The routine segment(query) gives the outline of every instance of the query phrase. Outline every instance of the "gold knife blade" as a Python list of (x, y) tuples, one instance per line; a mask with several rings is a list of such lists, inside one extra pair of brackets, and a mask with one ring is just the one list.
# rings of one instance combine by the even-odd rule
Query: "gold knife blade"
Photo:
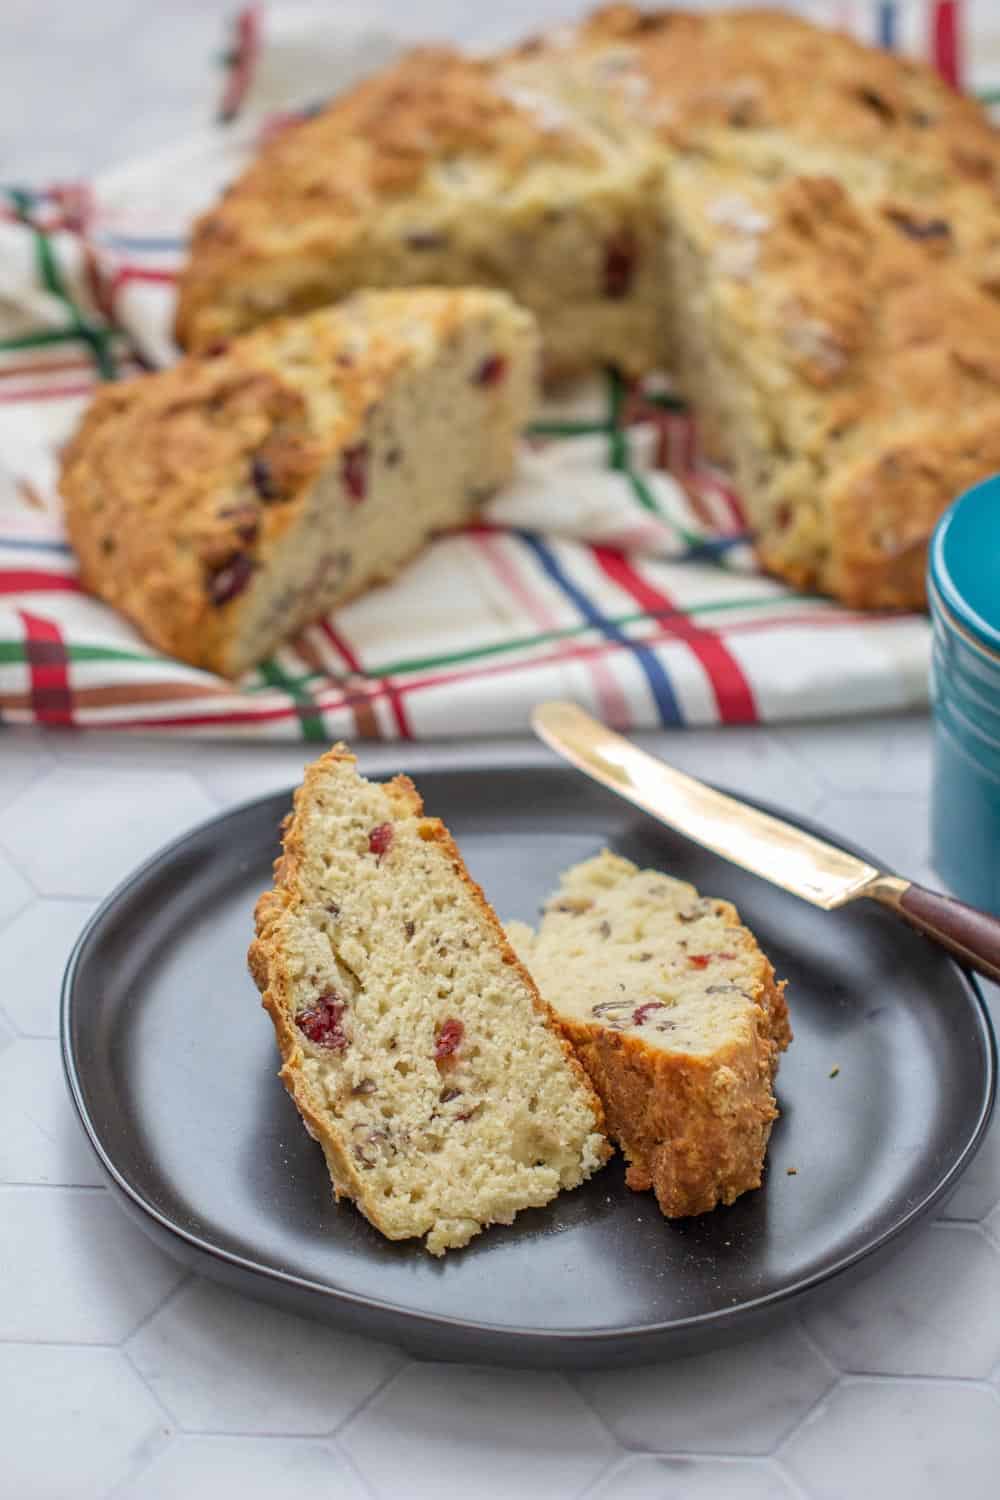
[(635, 746), (569, 702), (550, 702), (537, 707), (531, 720), (539, 737), (577, 768), (663, 822), (730, 861), (827, 911), (863, 897), (880, 902), (966, 965), (1000, 984), (1000, 917), (886, 872), (803, 830), (712, 789)]
[(884, 900), (890, 893), (896, 900), (907, 883), (800, 829), (710, 788), (639, 748), (570, 702), (552, 701), (537, 706), (531, 718), (536, 735), (577, 768), (669, 826), (729, 860), (827, 911), (864, 895)]

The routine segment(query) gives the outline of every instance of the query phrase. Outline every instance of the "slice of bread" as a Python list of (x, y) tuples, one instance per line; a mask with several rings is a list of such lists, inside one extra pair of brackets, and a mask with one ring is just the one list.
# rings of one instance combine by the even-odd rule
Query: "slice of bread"
[(537, 335), (533, 319), (503, 294), (474, 290), (414, 290), (363, 294), (306, 318), (278, 320), (210, 357), (185, 359), (169, 370), (101, 389), (64, 454), (61, 482), (68, 528), (85, 585), (130, 618), (153, 644), (194, 665), (237, 676), (308, 624), (376, 583), (387, 580), (437, 532), (467, 521), (514, 467), (518, 434), (529, 415), (535, 393)]
[(377, 1229), (392, 1240), (423, 1236), (433, 1255), (465, 1244), (490, 1223), (508, 1223), (524, 1208), (542, 1205), (595, 1172), (609, 1156), (601, 1107), (575, 1057), (440, 820), (424, 817), (422, 800), (406, 776), (381, 785), (362, 779), (347, 748), (338, 745), (309, 767), (285, 825), (283, 855), (275, 865), (275, 888), (259, 899), (249, 963), (274, 1024), (284, 1064), (280, 1073), (309, 1130), (323, 1147), (336, 1195), (350, 1197)]
[(609, 1132), (628, 1158), (627, 1185), (640, 1191), (652, 1188), (666, 1217), (703, 1213), (760, 1184), (768, 1137), (778, 1112), (771, 1087), (781, 1052), (792, 1040), (782, 984), (776, 983), (772, 966), (728, 902), (700, 897), (694, 887), (605, 852), (569, 870), (548, 902), (537, 935), (523, 923), (509, 924), (511, 939), (573, 1043), (605, 1106)]

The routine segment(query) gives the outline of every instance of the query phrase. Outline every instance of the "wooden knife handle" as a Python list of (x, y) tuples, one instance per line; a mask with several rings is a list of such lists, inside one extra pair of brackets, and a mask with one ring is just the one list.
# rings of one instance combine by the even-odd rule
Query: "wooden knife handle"
[(1000, 983), (1000, 918), (914, 883), (908, 883), (891, 903), (913, 927), (928, 935), (948, 950), (962, 963), (995, 982)]

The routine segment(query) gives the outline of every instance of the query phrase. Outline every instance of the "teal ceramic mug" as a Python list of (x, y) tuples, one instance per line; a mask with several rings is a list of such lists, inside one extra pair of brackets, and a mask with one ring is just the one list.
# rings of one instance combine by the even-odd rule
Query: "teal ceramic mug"
[(934, 717), (934, 758), (931, 849), (934, 866), (953, 891), (965, 901), (1000, 914), (1000, 479), (997, 475), (962, 495), (943, 516), (934, 533), (929, 553), (928, 592), (933, 631), (931, 689)]

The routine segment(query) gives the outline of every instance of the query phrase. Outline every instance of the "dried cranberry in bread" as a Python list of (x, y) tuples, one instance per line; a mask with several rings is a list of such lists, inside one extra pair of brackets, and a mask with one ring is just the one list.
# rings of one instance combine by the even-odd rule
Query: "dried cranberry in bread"
[(424, 817), (422, 801), (407, 777), (380, 784), (363, 780), (344, 746), (337, 746), (308, 768), (284, 831), (284, 853), (275, 866), (275, 888), (258, 901), (250, 967), (277, 1032), (284, 1081), (311, 1133), (323, 1147), (337, 1198), (347, 1196), (391, 1240), (424, 1236), (432, 1254), (463, 1245), (490, 1223), (509, 1223), (520, 1209), (547, 1204), (561, 1189), (575, 1187), (601, 1166), (609, 1154), (601, 1107), (577, 1061), (440, 820)]
[(537, 338), (533, 319), (501, 292), (416, 290), (365, 294), (305, 318), (278, 320), (211, 357), (191, 358), (166, 371), (101, 388), (64, 455), (61, 484), (68, 527), (86, 585), (131, 619), (154, 645), (197, 666), (235, 677), (316, 618), (397, 571), (434, 533), (465, 521), (512, 470), (519, 431), (529, 415), (536, 384)]
[(627, 1185), (637, 1190), (653, 1189), (663, 1213), (672, 1218), (703, 1213), (759, 1185), (771, 1126), (778, 1113), (771, 1086), (781, 1052), (792, 1039), (782, 990), (768, 961), (730, 903), (701, 897), (693, 887), (606, 852), (567, 871), (547, 906), (537, 935), (522, 923), (510, 924), (510, 937), (574, 1045), (603, 1102), (610, 1132), (628, 1159)]

